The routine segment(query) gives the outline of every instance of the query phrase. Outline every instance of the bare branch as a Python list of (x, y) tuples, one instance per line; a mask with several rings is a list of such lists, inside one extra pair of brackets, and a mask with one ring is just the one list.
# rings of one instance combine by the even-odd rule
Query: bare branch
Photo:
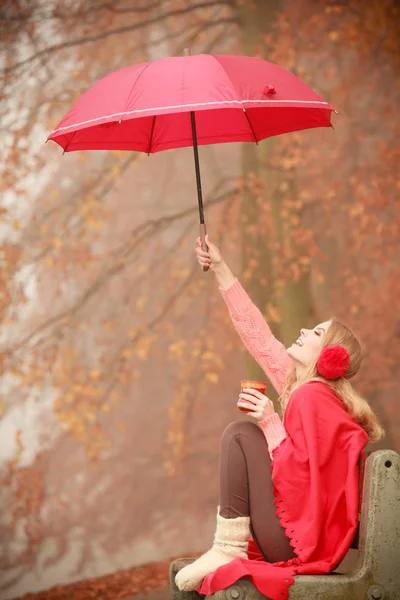
[[(80, 200), (80, 195), (75, 191), (61, 202), (46, 211), (38, 225), (43, 225), (53, 214), (58, 212), (63, 207), (67, 206), (69, 209), (59, 226), (65, 230), (58, 236), (62, 241), (67, 233), (71, 233), (71, 228), (68, 221), (76, 216), (76, 207)], [(103, 186), (96, 195), (97, 200), (102, 200), (114, 187), (115, 181), (112, 176), (105, 182)], [(54, 249), (50, 246), (46, 246), (41, 252), (30, 259), (26, 259), (23, 264), (25, 265), (38, 263)], [(120, 176), (124, 173), (132, 163), (141, 156), (138, 154), (131, 154), (120, 166)], [(103, 183), (102, 179), (106, 177), (107, 172), (102, 172), (100, 181), (96, 180), (89, 186), (85, 190), (85, 194), (94, 193), (97, 186)], [(29, 234), (25, 241), (25, 245), (34, 241), (34, 236), (29, 239)], [(74, 226), (78, 227), (81, 223), (83, 216), (79, 221), (75, 222)]]
[(104, 9), (116, 14), (137, 13), (145, 13), (161, 7), (163, 3), (163, 0), (159, 0), (155, 2), (144, 7), (139, 7), (135, 6), (135, 7), (130, 6), (129, 8), (118, 8), (113, 4), (109, 2), (103, 4), (98, 7)]
[[(72, 316), (76, 315), (87, 303), (110, 279), (118, 274), (127, 267), (127, 260), (141, 243), (146, 240), (155, 235), (155, 233), (167, 227), (172, 223), (183, 219), (197, 212), (197, 206), (193, 206), (188, 209), (166, 216), (161, 217), (155, 220), (151, 219), (144, 222), (134, 229), (130, 236), (135, 240), (125, 244), (114, 252), (112, 264), (104, 267), (102, 272), (73, 305), (42, 323), (13, 346), (0, 349), (0, 352), (9, 355), (16, 351), (33, 340), (37, 336), (59, 322), (66, 321)], [(224, 201), (229, 197), (238, 193), (239, 189), (235, 188), (228, 191), (213, 199), (204, 202), (204, 206), (210, 207), (218, 204)]]
[(4, 26), (4, 32), (10, 24), (15, 24), (36, 23), (46, 20), (58, 19), (63, 21), (79, 19), (93, 14), (95, 11), (100, 12), (105, 10), (117, 14), (123, 14), (132, 13), (136, 14), (147, 13), (161, 7), (165, 0), (158, 0), (152, 3), (142, 7), (134, 6), (127, 8), (118, 8), (110, 2), (99, 3), (97, 2), (87, 3), (83, 11), (81, 7), (74, 11), (68, 6), (64, 12), (59, 8), (45, 8), (19, 7), (17, 3), (13, 0), (4, 6), (4, 0), (0, 12), (0, 32)]
[[(8, 74), (13, 71), (23, 66), (31, 63), (40, 58), (60, 50), (90, 43), (105, 39), (111, 36), (134, 31), (138, 29), (159, 23), (167, 19), (180, 16), (191, 13), (197, 10), (224, 4), (228, 4), (227, 0), (207, 0), (203, 2), (192, 6), (187, 6), (181, 9), (177, 9), (165, 12), (157, 16), (149, 18), (140, 22), (120, 27), (95, 35), (68, 41), (60, 44), (55, 44), (46, 48), (11, 66), (4, 69), (4, 74)], [(232, 23), (236, 21), (232, 16)]]
[[(188, 288), (194, 277), (197, 271), (197, 264), (195, 264), (189, 274), (173, 294), (169, 298), (163, 308), (148, 324), (143, 326), (140, 331), (136, 333), (134, 337), (129, 340), (129, 345), (131, 345), (139, 340), (143, 335), (143, 334), (153, 330), (165, 317), (172, 309), (186, 288)], [(126, 343), (119, 347), (112, 362), (108, 367), (108, 372), (112, 369), (115, 371), (123, 365), (128, 359), (121, 354), (126, 346)], [(101, 399), (100, 404), (106, 399), (118, 383), (117, 379), (113, 377), (110, 383), (107, 387)]]
[(233, 33), (228, 35), (226, 31), (221, 31), (211, 40), (209, 42), (205, 47), (204, 49), (204, 53), (209, 54), (210, 54), (214, 51), (214, 47), (220, 42), (223, 40), (226, 42), (228, 40), (235, 37)]
[[(232, 17), (228, 17), (224, 18), (220, 18), (211, 24), (206, 21), (201, 21), (196, 29), (181, 42), (178, 47), (178, 54), (181, 54), (185, 48), (189, 47), (194, 44), (196, 40), (199, 35), (206, 27), (209, 32), (212, 27), (216, 27), (220, 25), (232, 25), (237, 24), (237, 20)], [(224, 32), (217, 35), (218, 39), (227, 34), (225, 29)], [(216, 44), (214, 39), (213, 45), (208, 47), (212, 47)], [(209, 51), (205, 49), (204, 52), (209, 54)], [(171, 39), (170, 35), (167, 39)]]

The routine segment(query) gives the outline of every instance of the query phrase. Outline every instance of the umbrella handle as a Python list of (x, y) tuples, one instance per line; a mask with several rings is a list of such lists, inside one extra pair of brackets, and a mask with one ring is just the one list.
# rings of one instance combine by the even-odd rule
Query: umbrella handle
[[(206, 243), (205, 238), (207, 232), (205, 223), (201, 223), (200, 226), (200, 234), (202, 249), (205, 252), (209, 251)], [(209, 270), (209, 266), (203, 266), (203, 271), (207, 271)]]

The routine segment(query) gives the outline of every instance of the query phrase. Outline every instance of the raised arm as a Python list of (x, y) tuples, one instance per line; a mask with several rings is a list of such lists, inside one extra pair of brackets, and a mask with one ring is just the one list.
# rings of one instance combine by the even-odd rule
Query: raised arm
[(247, 349), (265, 373), (278, 393), (282, 391), (288, 370), (292, 362), (283, 344), (274, 337), (260, 310), (256, 307), (236, 277), (228, 288), (219, 285), (219, 289), (228, 307), (233, 324)]
[(215, 274), (220, 290), (229, 310), (232, 321), (247, 349), (265, 373), (278, 393), (281, 393), (288, 369), (292, 362), (286, 351), (285, 347), (275, 338), (259, 309), (255, 306), (246, 292), (224, 261), (217, 247), (206, 237), (206, 241), (208, 248), (208, 252), (202, 251), (200, 238), (198, 238), (196, 252), (198, 257), (198, 261), (201, 266), (209, 266), (211, 271)]

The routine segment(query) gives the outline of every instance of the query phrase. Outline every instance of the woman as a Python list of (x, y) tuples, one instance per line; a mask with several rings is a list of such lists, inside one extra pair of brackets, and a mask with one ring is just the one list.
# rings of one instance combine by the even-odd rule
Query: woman
[(223, 260), (218, 249), (206, 235), (208, 252), (202, 251), (199, 237), (196, 250), (199, 264), (214, 272), (234, 325), (248, 350), (264, 371), (279, 394), (284, 416), (283, 423), (275, 411), (273, 404), (266, 396), (255, 390), (244, 390), (239, 396), (238, 406), (248, 408), (260, 426), (243, 420), (230, 424), (222, 435), (220, 454), (220, 503), (217, 514), (217, 527), (212, 548), (193, 563), (182, 569), (175, 578), (180, 590), (197, 590), (203, 594), (211, 594), (230, 585), (243, 576), (249, 576), (261, 593), (273, 600), (287, 598), (289, 586), (294, 583), (293, 575), (300, 573), (328, 573), (336, 568), (348, 550), (354, 537), (358, 520), (358, 462), (361, 451), (369, 441), (377, 441), (385, 434), (369, 404), (354, 391), (349, 381), (359, 370), (362, 360), (361, 346), (354, 334), (335, 317), (311, 329), (302, 329), (299, 338), (287, 349), (275, 339), (263, 317)]

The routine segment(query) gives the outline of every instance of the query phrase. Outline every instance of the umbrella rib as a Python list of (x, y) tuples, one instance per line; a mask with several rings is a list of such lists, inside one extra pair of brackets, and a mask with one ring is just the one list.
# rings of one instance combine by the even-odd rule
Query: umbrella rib
[(148, 150), (148, 156), (150, 155), (152, 142), (153, 134), (155, 125), (156, 115), (154, 115), (153, 118), (151, 130), (150, 137), (149, 145)]
[(65, 152), (66, 152), (74, 137), (77, 132), (77, 130), (75, 130), (72, 135), (70, 139), (67, 144), (63, 150), (63, 154), (65, 154)]
[(250, 121), (249, 117), (247, 113), (246, 108), (243, 108), (243, 111), (247, 119), (247, 121), (250, 127), (255, 141), (258, 146), (258, 141), (255, 134), (253, 127)]

